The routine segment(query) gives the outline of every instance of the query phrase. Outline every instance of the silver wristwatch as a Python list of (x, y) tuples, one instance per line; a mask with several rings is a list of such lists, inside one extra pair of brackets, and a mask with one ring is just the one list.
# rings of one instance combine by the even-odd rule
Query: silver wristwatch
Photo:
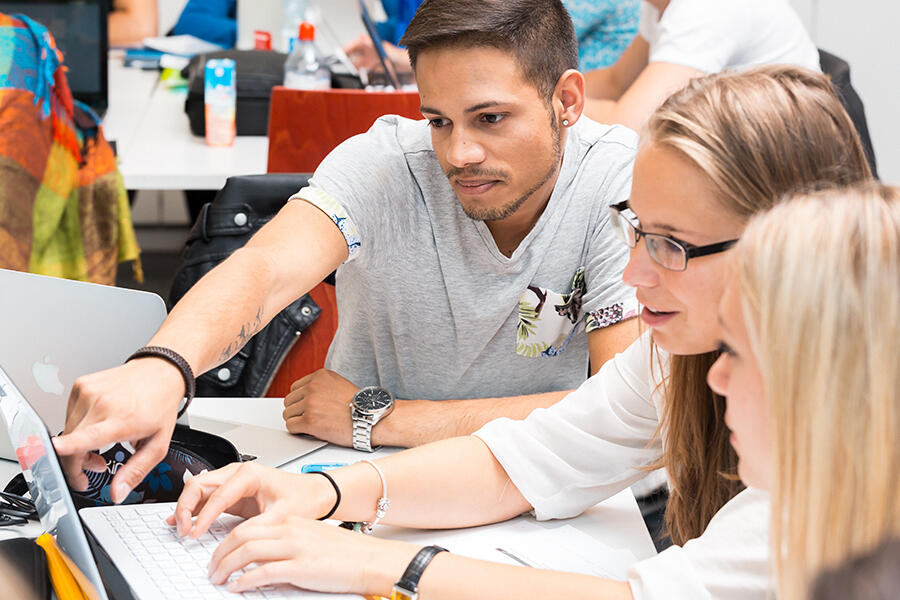
[(390, 392), (382, 387), (370, 386), (361, 389), (355, 394), (350, 405), (351, 415), (353, 426), (352, 442), (354, 449), (367, 452), (371, 452), (376, 449), (371, 447), (371, 433), (372, 427), (393, 410), (395, 401)]

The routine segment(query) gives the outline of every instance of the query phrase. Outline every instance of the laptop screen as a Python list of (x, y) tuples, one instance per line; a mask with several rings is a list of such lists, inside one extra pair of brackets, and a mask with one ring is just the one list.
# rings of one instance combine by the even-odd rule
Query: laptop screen
[(0, 367), (0, 410), (37, 511), (44, 529), (56, 537), (57, 544), (76, 565), (94, 588), (91, 598), (107, 599), (100, 575), (49, 436), (48, 431), (38, 415), (24, 398), (6, 373)]
[(399, 77), (393, 64), (388, 57), (384, 48), (384, 44), (363, 0), (360, 0), (360, 7), (362, 19), (367, 32), (369, 35), (390, 83), (399, 92), (402, 88)]
[(107, 65), (108, 42), (107, 33), (107, 0), (43, 0), (13, 1), (0, 0), (0, 12), (8, 14), (24, 14), (45, 26), (52, 34), (63, 55), (65, 64), (68, 68), (67, 79), (74, 97), (101, 112), (106, 109), (108, 84)]

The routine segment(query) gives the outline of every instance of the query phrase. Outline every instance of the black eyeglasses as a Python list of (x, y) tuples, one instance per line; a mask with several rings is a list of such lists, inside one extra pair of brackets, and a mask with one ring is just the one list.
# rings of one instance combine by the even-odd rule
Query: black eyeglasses
[(630, 208), (627, 200), (609, 207), (611, 222), (618, 237), (631, 248), (635, 248), (639, 240), (643, 237), (646, 242), (649, 255), (655, 262), (667, 270), (678, 271), (685, 271), (689, 259), (723, 252), (736, 244), (739, 239), (734, 239), (709, 245), (697, 246), (660, 234), (647, 233), (639, 229), (627, 218), (622, 213)]

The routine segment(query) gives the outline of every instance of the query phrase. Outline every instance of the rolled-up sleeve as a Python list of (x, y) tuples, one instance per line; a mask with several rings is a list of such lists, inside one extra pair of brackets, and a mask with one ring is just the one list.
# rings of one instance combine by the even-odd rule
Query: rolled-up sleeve
[(475, 434), (486, 443), (518, 489), (532, 506), (538, 520), (572, 517), (627, 487), (647, 474), (644, 467), (659, 459), (662, 444), (656, 435), (660, 415), (652, 399), (649, 332), (607, 363), (580, 387), (550, 408), (536, 410), (524, 420), (498, 419), (487, 424)]

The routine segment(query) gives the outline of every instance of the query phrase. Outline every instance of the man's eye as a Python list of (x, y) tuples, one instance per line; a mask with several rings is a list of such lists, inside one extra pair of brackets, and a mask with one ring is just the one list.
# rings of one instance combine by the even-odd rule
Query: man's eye
[(503, 114), (488, 114), (482, 114), (481, 119), (485, 122), (491, 124), (496, 124), (503, 120), (507, 116)]
[(433, 119), (429, 119), (428, 123), (430, 127), (437, 128), (441, 128), (447, 125), (447, 120), (442, 118), (435, 118)]

